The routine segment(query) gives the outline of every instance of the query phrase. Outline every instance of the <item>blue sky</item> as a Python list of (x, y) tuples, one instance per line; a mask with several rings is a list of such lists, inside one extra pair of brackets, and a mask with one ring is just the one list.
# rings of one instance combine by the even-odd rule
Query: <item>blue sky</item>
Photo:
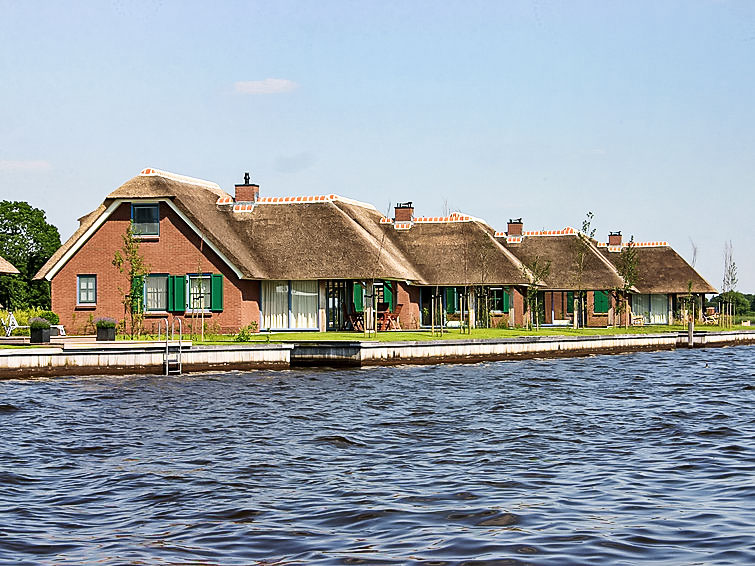
[(230, 192), (248, 169), (264, 195), (338, 194), (370, 202), (384, 212), (397, 201), (413, 200), (418, 215), (438, 215), (448, 208), (481, 217), (498, 230), (512, 217), (524, 217), (525, 229), (578, 227), (589, 210), (600, 241), (613, 229), (639, 240), (667, 240), (690, 262), (697, 247), (696, 267), (715, 287), (721, 287), (724, 242), (732, 241), (741, 291), (755, 292), (753, 184), (755, 172), (755, 3), (718, 0), (654, 1), (410, 2), (41, 2), (0, 0), (0, 197), (42, 207), (66, 240), (78, 225), (76, 219), (96, 207), (106, 194), (148, 166), (215, 181)]

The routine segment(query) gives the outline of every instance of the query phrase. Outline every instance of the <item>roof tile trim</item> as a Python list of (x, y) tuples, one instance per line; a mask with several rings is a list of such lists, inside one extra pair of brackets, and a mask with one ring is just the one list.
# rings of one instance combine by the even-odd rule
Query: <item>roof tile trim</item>
[(209, 181), (177, 174), (152, 168), (146, 168), (141, 171), (140, 176), (157, 176), (173, 180), (179, 182), (187, 184), (220, 190), (223, 191), (217, 184)]
[[(566, 227), (561, 230), (553, 230), (531, 231), (524, 231), (521, 236), (514, 236), (511, 238), (519, 238), (518, 242), (522, 240), (520, 239), (525, 236), (558, 236), (576, 234), (576, 230), (571, 227)], [(507, 237), (507, 233), (502, 231), (495, 232), (495, 237)]]
[(415, 217), (409, 222), (395, 222), (392, 218), (382, 217), (379, 222), (382, 224), (394, 224), (394, 228), (403, 230), (410, 229), (415, 223), (443, 223), (466, 222), (472, 222), (480, 220), (471, 216), (453, 212), (449, 216), (439, 217)]
[(255, 206), (263, 204), (270, 205), (295, 204), (302, 204), (337, 201), (355, 205), (374, 210), (376, 210), (374, 206), (370, 204), (333, 194), (328, 195), (298, 196), (276, 197), (260, 197), (253, 203), (237, 203), (233, 197), (221, 197), (216, 201), (216, 205), (233, 205), (233, 212), (244, 212), (253, 210)]
[[(651, 241), (649, 242), (633, 242), (632, 245), (634, 247), (667, 247), (670, 245), (664, 241)], [(629, 247), (629, 243), (625, 243), (618, 246), (611, 246), (606, 243), (601, 242), (596, 245), (600, 248), (607, 248), (609, 252), (619, 252), (628, 247)]]

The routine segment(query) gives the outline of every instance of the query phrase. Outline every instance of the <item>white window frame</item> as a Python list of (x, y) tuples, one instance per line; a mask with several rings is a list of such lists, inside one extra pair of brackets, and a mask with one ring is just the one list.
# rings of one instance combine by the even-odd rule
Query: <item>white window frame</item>
[[(156, 312), (168, 312), (168, 284), (169, 274), (150, 274), (145, 277), (144, 284), (144, 306), (145, 312), (155, 313)], [(164, 308), (149, 308), (149, 289), (148, 285), (150, 280), (158, 280), (159, 278), (165, 281), (165, 304)]]
[[(195, 273), (186, 275), (186, 312), (191, 312), (202, 313), (200, 312), (210, 313), (212, 304), (212, 275), (209, 273)], [(194, 308), (191, 291), (191, 284), (192, 280), (198, 280), (203, 279), (207, 281), (207, 286), (206, 291), (202, 294), (207, 296), (207, 303), (205, 308)]]
[[(77, 306), (95, 306), (97, 303), (97, 278), (96, 274), (78, 274), (77, 279), (76, 302)], [(81, 301), (83, 289), (81, 284), (83, 279), (94, 281), (93, 289), (86, 288), (86, 292), (93, 292), (94, 300), (90, 301)]]

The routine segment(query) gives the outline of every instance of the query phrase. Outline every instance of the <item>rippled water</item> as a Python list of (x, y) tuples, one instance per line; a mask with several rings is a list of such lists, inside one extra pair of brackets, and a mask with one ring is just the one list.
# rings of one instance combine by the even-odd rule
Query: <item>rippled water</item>
[(755, 564), (755, 346), (566, 359), (418, 367), (214, 374), (173, 377), (96, 377), (0, 382), (0, 563), (15, 564), (643, 564)]

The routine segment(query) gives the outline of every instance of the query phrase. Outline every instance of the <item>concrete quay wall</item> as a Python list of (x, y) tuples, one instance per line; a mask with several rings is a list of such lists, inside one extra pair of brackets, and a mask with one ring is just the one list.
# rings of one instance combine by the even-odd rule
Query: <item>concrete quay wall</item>
[[(458, 340), (375, 342), (316, 341), (276, 344), (248, 344), (192, 347), (191, 342), (182, 342), (182, 358), (183, 372), (271, 369), (287, 369), (293, 366), (352, 367), (407, 364), (464, 363), (485, 361), (578, 356), (619, 353), (647, 350), (664, 350), (690, 347), (687, 333), (661, 333), (637, 335), (557, 336), (522, 337), (503, 339), (462, 339)], [(70, 375), (135, 374), (164, 374), (165, 343), (147, 342), (84, 343), (71, 342), (48, 348), (18, 348), (0, 349), (0, 379)], [(694, 348), (755, 344), (755, 331), (733, 331), (729, 332), (698, 332), (694, 334)], [(175, 355), (178, 343), (171, 341), (171, 354)]]
[[(563, 357), (618, 353), (648, 350), (663, 350), (689, 347), (687, 333), (663, 333), (659, 334), (625, 335), (604, 335), (573, 337), (554, 336), (540, 337), (523, 337), (507, 339), (470, 339), (417, 342), (412, 341), (396, 342), (298, 342), (291, 355), (291, 364), (297, 366), (356, 366), (412, 364), (458, 363), (548, 357)], [(736, 332), (695, 333), (693, 347), (709, 347), (745, 344), (755, 344), (755, 332)]]
[[(164, 374), (165, 345), (160, 343), (114, 344), (107, 345), (87, 344), (67, 344), (63, 347), (11, 349), (0, 349), (0, 379), (73, 375), (95, 375)], [(290, 367), (290, 352), (294, 346), (287, 344), (265, 344), (259, 345), (208, 347), (193, 347), (186, 345), (181, 353), (183, 372), (244, 370), (259, 369), (286, 369)], [(175, 355), (177, 344), (171, 346), (171, 355)]]

